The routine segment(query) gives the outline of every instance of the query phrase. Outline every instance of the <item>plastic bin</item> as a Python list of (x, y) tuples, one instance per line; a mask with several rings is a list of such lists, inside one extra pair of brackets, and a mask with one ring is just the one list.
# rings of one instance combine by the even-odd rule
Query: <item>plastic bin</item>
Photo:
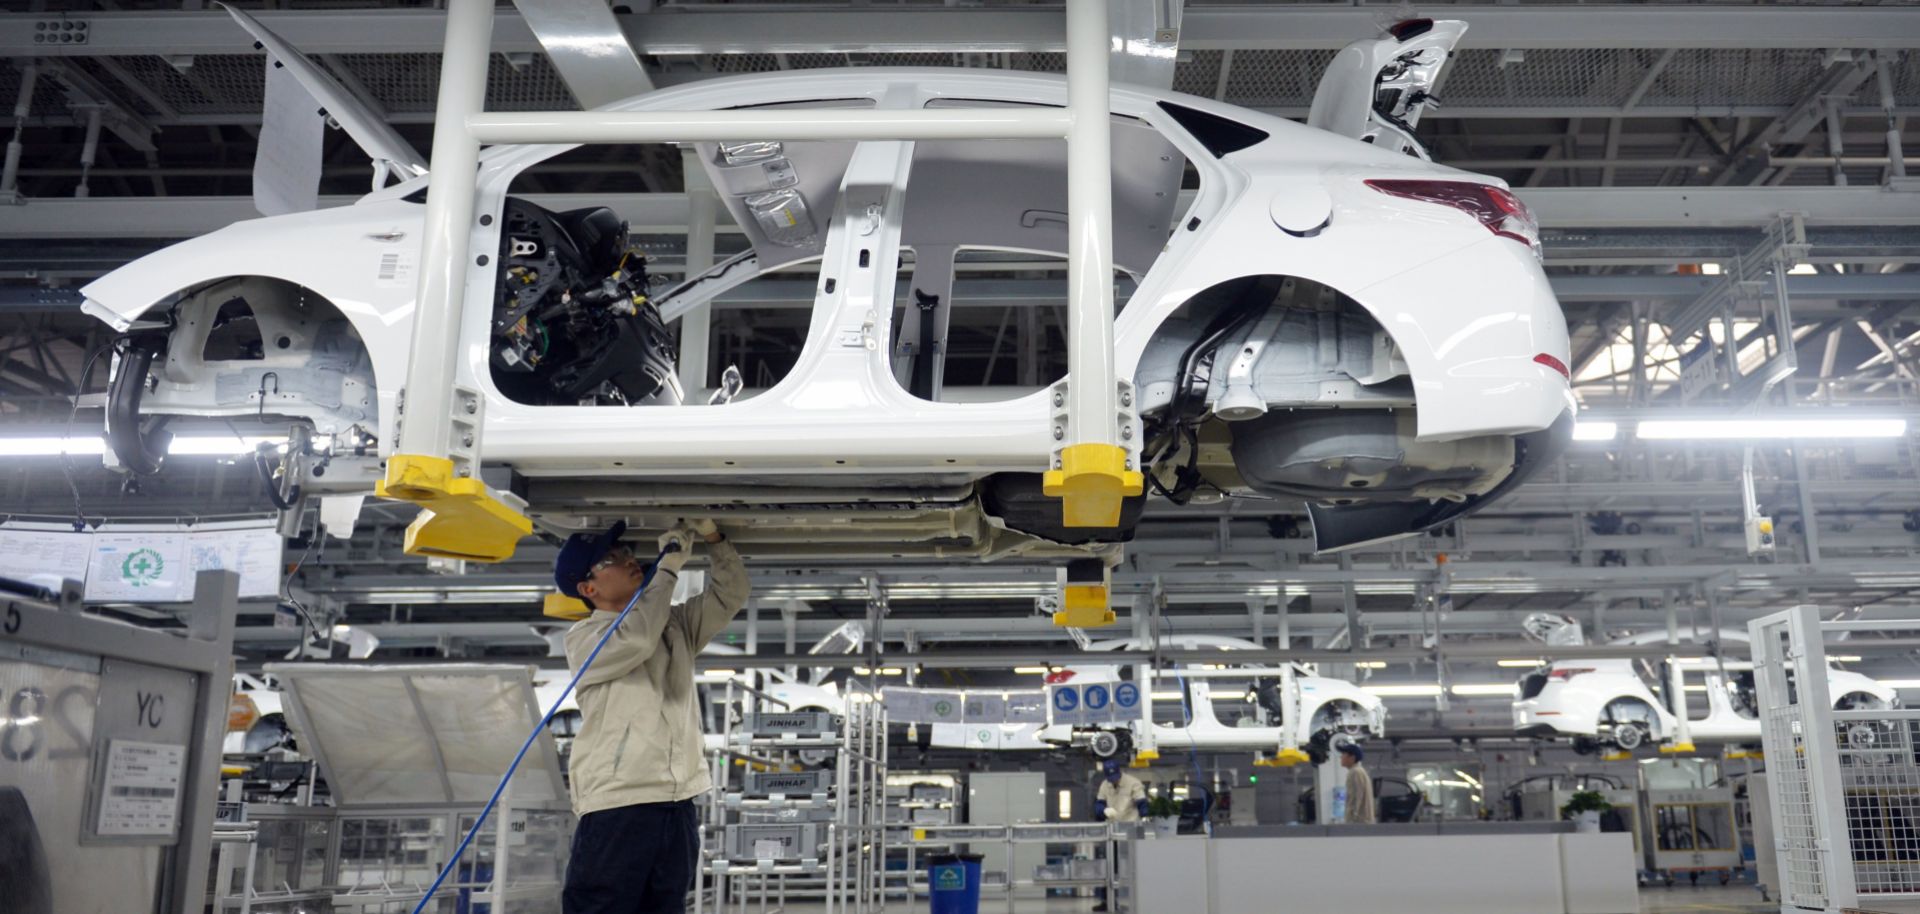
[(978, 914), (981, 890), (982, 856), (977, 854), (949, 854), (932, 856), (928, 861), (928, 874), (930, 914)]

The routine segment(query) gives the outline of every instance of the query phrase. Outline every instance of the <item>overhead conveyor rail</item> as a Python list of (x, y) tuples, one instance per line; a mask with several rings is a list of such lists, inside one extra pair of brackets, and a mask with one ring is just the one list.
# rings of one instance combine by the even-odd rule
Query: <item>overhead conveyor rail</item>
[[(609, 143), (788, 140), (910, 141), (928, 139), (1062, 138), (1068, 143), (1068, 377), (1055, 388), (1054, 447), (1043, 491), (1061, 499), (1065, 526), (1111, 526), (1118, 521), (1122, 499), (1143, 491), (1136, 446), (1122, 440), (1124, 392), (1114, 367), (1108, 8), (1104, 0), (1070, 0), (1067, 6), (1068, 104), (1064, 110), (961, 108), (688, 112), (555, 112), (491, 113), (483, 111), (494, 16), (492, 4), (459, 1), (448, 8), (412, 342), (396, 445), (377, 493), (426, 508), (408, 531), (405, 550), (411, 554), (494, 562), (507, 560), (531, 527), (519, 498), (490, 489), (477, 478), (483, 452), (484, 396), (455, 386), (460, 316), (472, 280), (481, 289), (490, 259), (501, 228), (485, 215), (476, 223), (476, 184), (480, 143)], [(901, 212), (883, 213), (897, 230)]]

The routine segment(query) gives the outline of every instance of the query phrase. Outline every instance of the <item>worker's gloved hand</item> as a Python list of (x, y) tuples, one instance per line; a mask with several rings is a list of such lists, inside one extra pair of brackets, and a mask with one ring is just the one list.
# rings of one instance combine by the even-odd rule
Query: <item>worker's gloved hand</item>
[(677, 573), (691, 556), (695, 535), (694, 531), (684, 526), (676, 526), (663, 533), (658, 541), (662, 554), (658, 562), (660, 568)]
[(706, 518), (694, 518), (682, 522), (691, 528), (694, 533), (707, 542), (716, 542), (721, 536), (719, 529), (713, 520)]
[(1116, 820), (1118, 816), (1117, 810), (1108, 806), (1103, 812), (1103, 817), (1107, 820)]

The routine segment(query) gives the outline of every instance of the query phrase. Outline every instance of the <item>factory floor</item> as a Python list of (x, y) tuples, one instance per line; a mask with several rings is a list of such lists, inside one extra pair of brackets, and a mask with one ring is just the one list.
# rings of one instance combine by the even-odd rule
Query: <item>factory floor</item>
[[(1770, 914), (1777, 914), (1780, 906), (1763, 902), (1752, 885), (1704, 886), (1695, 887), (1681, 884), (1671, 888), (1661, 887), (1642, 888), (1640, 914)], [(1087, 914), (1094, 903), (1091, 898), (1018, 899), (1012, 914)], [(770, 906), (767, 912), (779, 911), (783, 914), (821, 914), (825, 909), (818, 904), (794, 903), (782, 909)], [(914, 914), (927, 910), (927, 902), (922, 899), (910, 906), (897, 899), (888, 905), (887, 911)], [(1003, 898), (984, 898), (980, 906), (980, 914), (1006, 914), (1008, 909)], [(758, 903), (750, 903), (746, 909), (749, 914), (759, 914), (762, 910)], [(1412, 912), (1380, 911), (1368, 914), (1416, 914)], [(740, 910), (730, 906), (728, 914)]]

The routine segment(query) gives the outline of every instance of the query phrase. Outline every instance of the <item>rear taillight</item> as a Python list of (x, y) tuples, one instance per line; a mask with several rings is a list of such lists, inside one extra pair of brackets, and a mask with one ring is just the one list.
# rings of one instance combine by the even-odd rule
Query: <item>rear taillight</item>
[(1595, 672), (1595, 668), (1556, 668), (1549, 671), (1548, 678), (1558, 680), (1568, 680), (1579, 675)]
[(1449, 206), (1467, 213), (1496, 234), (1526, 244), (1538, 258), (1542, 254), (1538, 222), (1526, 205), (1510, 192), (1500, 187), (1472, 182), (1398, 179), (1369, 179), (1364, 182), (1375, 190), (1394, 196)]

